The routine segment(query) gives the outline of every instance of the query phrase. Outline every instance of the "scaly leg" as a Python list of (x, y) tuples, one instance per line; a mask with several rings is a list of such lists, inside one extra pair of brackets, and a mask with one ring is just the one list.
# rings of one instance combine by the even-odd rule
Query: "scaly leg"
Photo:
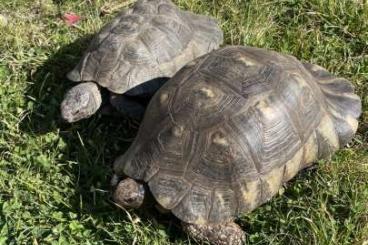
[(237, 224), (233, 222), (214, 224), (199, 225), (186, 223), (182, 222), (183, 229), (187, 234), (193, 238), (198, 241), (207, 241), (214, 245), (238, 245), (245, 244), (245, 234), (243, 230)]

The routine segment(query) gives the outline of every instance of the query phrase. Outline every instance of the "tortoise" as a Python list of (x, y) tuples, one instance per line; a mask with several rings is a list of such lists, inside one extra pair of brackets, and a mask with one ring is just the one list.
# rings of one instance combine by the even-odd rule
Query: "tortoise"
[[(81, 83), (70, 89), (66, 94), (61, 106), (62, 118), (69, 122), (74, 122), (91, 116), (98, 110), (103, 101), (100, 91), (102, 87), (111, 92), (110, 103), (120, 111), (132, 112), (141, 115), (144, 110), (138, 101), (131, 99), (137, 96), (149, 97), (165, 82), (165, 78), (169, 78), (188, 62), (219, 47), (223, 41), (223, 33), (214, 18), (201, 15), (197, 15), (190, 12), (181, 10), (169, 0), (138, 0), (132, 8), (124, 10), (95, 36), (86, 52), (74, 69), (66, 75), (69, 80)], [(147, 86), (136, 87), (146, 82)]]
[(189, 63), (158, 90), (150, 102), (135, 140), (126, 153), (115, 160), (113, 182), (115, 186), (113, 196), (116, 203), (122, 206), (138, 208), (143, 202), (147, 192), (151, 193), (159, 205), (168, 210), (182, 221), (183, 229), (192, 237), (198, 240), (206, 240), (214, 244), (241, 244), (245, 237), (244, 232), (233, 220), (240, 214), (250, 212), (273, 197), (282, 185), (294, 177), (300, 170), (309, 167), (319, 159), (329, 158), (337, 149), (344, 146), (351, 140), (357, 129), (358, 123), (357, 119), (361, 113), (361, 100), (355, 93), (352, 83), (345, 79), (336, 77), (320, 66), (298, 61), (295, 57), (260, 48), (237, 46), (229, 46), (214, 51)]

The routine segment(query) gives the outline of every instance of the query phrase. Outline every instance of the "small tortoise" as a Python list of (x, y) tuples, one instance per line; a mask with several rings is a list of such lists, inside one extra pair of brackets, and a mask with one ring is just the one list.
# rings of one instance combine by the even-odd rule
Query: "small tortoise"
[(137, 137), (127, 152), (114, 162), (115, 180), (114, 200), (120, 205), (130, 207), (138, 207), (142, 204), (145, 193), (149, 190), (159, 205), (171, 212), (182, 221), (184, 230), (191, 236), (199, 240), (207, 240), (214, 244), (241, 244), (245, 235), (238, 225), (234, 223), (234, 218), (241, 213), (249, 212), (272, 198), (278, 191), (282, 184), (290, 180), (302, 169), (308, 167), (319, 159), (328, 158), (335, 151), (351, 140), (357, 129), (358, 124), (357, 119), (361, 112), (361, 102), (350, 82), (342, 78), (337, 78), (319, 66), (300, 62), (294, 57), (258, 48), (234, 46), (229, 46), (212, 52), (193, 61), (184, 67), (155, 94), (149, 104)]
[[(103, 28), (92, 41), (89, 47), (77, 66), (67, 76), (71, 81), (83, 82), (68, 91), (61, 105), (62, 118), (69, 122), (74, 122), (92, 115), (97, 111), (103, 100), (100, 93), (100, 87), (106, 88), (113, 93), (110, 99), (111, 104), (119, 110), (136, 112), (137, 107), (133, 107), (131, 97), (144, 94), (152, 94), (164, 83), (156, 78), (167, 78), (172, 76), (188, 62), (217, 48), (223, 43), (223, 34), (216, 21), (212, 18), (195, 14), (181, 10), (169, 0), (140, 0), (131, 8), (123, 11), (110, 23)], [(157, 80), (142, 88), (136, 87), (153, 79)]]

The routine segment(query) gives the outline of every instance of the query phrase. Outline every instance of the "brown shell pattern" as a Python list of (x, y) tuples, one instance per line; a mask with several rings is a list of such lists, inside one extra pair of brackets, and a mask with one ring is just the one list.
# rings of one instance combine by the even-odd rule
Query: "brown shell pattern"
[(277, 193), (281, 185), (292, 178), (301, 170), (319, 159), (328, 157), (337, 149), (345, 145), (353, 136), (357, 128), (357, 118), (361, 112), (361, 103), (350, 82), (344, 79), (335, 77), (319, 66), (301, 63), (294, 57), (256, 48), (231, 46), (213, 52), (194, 61), (182, 69), (156, 93), (148, 108), (137, 138), (125, 155), (117, 159), (114, 166), (116, 173), (148, 182), (151, 191), (158, 202), (183, 221), (198, 224), (224, 222), (232, 219), (241, 212), (249, 212), (268, 200)]
[(76, 81), (93, 81), (115, 93), (121, 94), (142, 83), (160, 77), (171, 77), (188, 62), (219, 47), (223, 40), (223, 35), (221, 30), (214, 19), (206, 16), (197, 15), (181, 10), (169, 0), (140, 0), (131, 8), (123, 11), (97, 34), (79, 63), (68, 75), (69, 79)]

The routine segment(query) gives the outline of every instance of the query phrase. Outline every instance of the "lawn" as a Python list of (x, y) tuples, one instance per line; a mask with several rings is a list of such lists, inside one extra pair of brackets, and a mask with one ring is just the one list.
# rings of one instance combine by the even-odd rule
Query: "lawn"
[[(0, 0), (0, 106), (0, 244), (194, 244), (180, 230), (177, 220), (169, 215), (163, 215), (152, 209), (136, 211), (121, 211), (112, 204), (109, 192), (109, 180), (111, 176), (111, 164), (114, 158), (125, 151), (134, 137), (138, 127), (136, 122), (123, 118), (98, 116), (70, 125), (60, 121), (59, 106), (65, 92), (73, 84), (65, 78), (65, 74), (77, 63), (93, 34), (114, 16), (119, 9), (127, 7), (134, 1), (116, 0), (11, 0)], [(354, 83), (363, 102), (363, 110), (358, 133), (351, 143), (328, 160), (320, 162), (316, 168), (305, 171), (285, 186), (273, 200), (249, 214), (242, 215), (238, 221), (247, 234), (249, 244), (368, 244), (368, 25), (368, 4), (363, 0), (283, 0), (279, 1), (263, 0), (176, 0), (181, 8), (217, 17), (224, 31), (226, 44), (248, 45), (267, 48), (294, 55), (300, 59), (321, 65), (333, 73), (345, 77)], [(69, 27), (60, 18), (64, 12), (74, 12), (83, 17), (77, 27)]]

